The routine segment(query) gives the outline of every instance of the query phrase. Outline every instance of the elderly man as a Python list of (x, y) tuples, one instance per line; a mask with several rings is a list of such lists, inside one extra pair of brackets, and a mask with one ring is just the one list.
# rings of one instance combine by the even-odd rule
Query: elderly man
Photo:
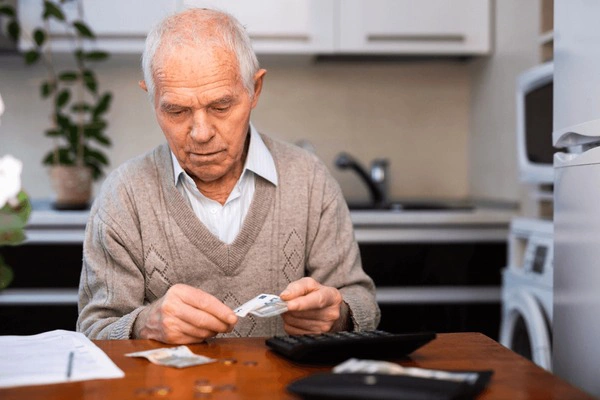
[[(193, 343), (214, 336), (265, 336), (376, 328), (379, 318), (372, 280), (363, 272), (348, 210), (339, 187), (318, 158), (294, 146), (260, 135), (250, 123), (251, 110), (257, 105), (266, 71), (260, 68), (243, 27), (228, 14), (196, 8), (167, 18), (148, 35), (143, 56), (144, 80), (139, 85), (148, 92), (167, 143), (119, 167), (107, 179), (92, 208), (86, 234), (80, 289), (78, 330), (95, 339), (149, 338), (169, 343)], [(289, 310), (280, 316), (269, 318), (239, 317), (231, 310), (260, 293), (279, 294)]]

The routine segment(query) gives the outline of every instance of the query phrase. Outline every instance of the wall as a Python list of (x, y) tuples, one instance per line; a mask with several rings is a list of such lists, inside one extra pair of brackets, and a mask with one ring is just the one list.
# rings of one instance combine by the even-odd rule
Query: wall
[[(268, 71), (260, 103), (253, 116), (254, 123), (261, 131), (291, 142), (302, 139), (310, 141), (316, 149), (316, 153), (332, 170), (349, 199), (366, 199), (369, 193), (353, 172), (336, 170), (332, 163), (338, 151), (347, 151), (366, 164), (376, 157), (389, 157), (392, 195), (396, 197), (421, 197), (426, 196), (459, 198), (468, 195), (468, 160), (467, 153), (469, 102), (470, 89), (468, 64), (453, 59), (394, 62), (311, 62), (304, 60), (280, 61), (267, 58), (261, 62)], [(39, 98), (37, 85), (44, 72), (39, 67), (24, 67), (18, 56), (0, 56), (0, 90), (7, 108), (0, 127), (0, 154), (11, 153), (25, 161), (23, 176), (25, 188), (35, 197), (51, 197), (52, 193), (45, 170), (39, 162), (52, 143), (41, 134), (47, 127), (48, 105)], [(120, 55), (103, 64), (98, 71), (101, 87), (115, 92), (108, 133), (115, 144), (110, 151), (111, 169), (126, 160), (162, 142), (163, 138), (144, 93), (136, 86), (140, 76), (139, 57)]]
[(470, 133), (468, 156), (470, 160), (470, 185), (469, 192), (475, 197), (511, 200), (519, 200), (522, 195), (522, 186), (519, 181), (516, 152), (516, 105), (515, 96), (516, 80), (519, 73), (539, 63), (539, 48), (538, 41), (540, 10), (539, 0), (522, 1), (518, 0), (495, 0), (495, 28), (494, 51), (491, 57), (478, 59), (470, 65), (471, 78)]
[[(336, 170), (333, 164), (337, 152), (347, 151), (365, 164), (377, 157), (390, 158), (391, 197), (429, 197), (452, 198), (473, 197), (516, 201), (521, 198), (516, 163), (514, 86), (517, 74), (538, 62), (539, 1), (502, 0), (494, 2), (494, 52), (493, 56), (462, 61), (455, 59), (408, 59), (393, 62), (375, 61), (366, 62), (332, 61), (314, 63), (305, 59), (277, 59), (261, 57), (261, 62), (268, 71), (261, 101), (252, 119), (259, 130), (289, 141), (309, 140), (339, 181), (346, 196), (353, 200), (367, 199), (369, 193), (353, 172)], [(19, 57), (0, 55), (0, 91), (8, 108), (0, 126), (0, 155), (11, 153), (25, 161), (24, 186), (35, 197), (51, 197), (52, 193), (45, 170), (39, 162), (51, 145), (51, 141), (41, 134), (47, 127), (48, 105), (39, 98), (37, 85), (44, 71), (33, 67), (25, 67)], [(115, 144), (110, 151), (111, 169), (128, 159), (164, 141), (144, 93), (137, 87), (139, 56), (119, 55), (104, 64), (97, 70), (102, 87), (113, 91), (115, 95), (108, 133)]]

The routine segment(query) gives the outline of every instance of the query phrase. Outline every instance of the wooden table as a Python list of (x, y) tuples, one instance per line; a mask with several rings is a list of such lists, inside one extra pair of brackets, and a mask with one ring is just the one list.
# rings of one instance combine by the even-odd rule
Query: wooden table
[[(261, 338), (239, 339), (214, 339), (209, 342), (188, 346), (196, 353), (219, 359), (216, 363), (180, 369), (157, 366), (144, 359), (124, 357), (125, 353), (166, 346), (154, 341), (142, 340), (95, 341), (126, 374), (123, 379), (98, 380), (41, 386), (0, 389), (0, 399), (145, 399), (297, 399), (294, 395), (287, 393), (285, 387), (291, 381), (318, 371), (327, 371), (331, 368), (300, 365), (289, 362), (268, 350)], [(411, 354), (410, 358), (398, 361), (401, 365), (437, 369), (460, 370), (476, 370), (493, 369), (494, 374), (488, 388), (479, 395), (478, 400), (491, 399), (567, 399), (572, 400), (593, 398), (480, 333), (439, 333), (438, 338)]]

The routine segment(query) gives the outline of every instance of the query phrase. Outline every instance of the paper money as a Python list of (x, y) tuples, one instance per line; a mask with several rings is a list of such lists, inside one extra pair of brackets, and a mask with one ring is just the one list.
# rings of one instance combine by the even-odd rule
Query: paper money
[(179, 347), (167, 348), (162, 348), (125, 354), (125, 356), (132, 357), (144, 357), (154, 364), (174, 367), (178, 368), (182, 368), (214, 362), (216, 360), (211, 358), (195, 354), (186, 346), (177, 346)]
[(478, 374), (474, 372), (453, 372), (449, 371), (425, 369), (416, 367), (405, 367), (391, 362), (374, 360), (366, 360), (351, 358), (333, 368), (333, 373), (372, 373), (396, 375), (406, 375), (423, 378), (429, 378), (443, 380), (473, 383), (478, 380)]
[(234, 313), (240, 317), (246, 317), (249, 313), (263, 318), (278, 315), (287, 311), (287, 304), (276, 295), (268, 294), (259, 294), (259, 295), (240, 306), (234, 310)]

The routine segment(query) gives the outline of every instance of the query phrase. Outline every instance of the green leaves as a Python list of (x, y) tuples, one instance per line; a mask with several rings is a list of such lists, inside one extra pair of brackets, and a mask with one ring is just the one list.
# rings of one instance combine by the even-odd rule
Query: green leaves
[(65, 71), (67, 72), (63, 72), (58, 75), (58, 79), (64, 82), (72, 82), (77, 80), (78, 78), (78, 73), (73, 71)]
[(93, 179), (99, 179), (103, 174), (101, 169), (109, 164), (107, 156), (103, 152), (91, 148), (86, 146), (84, 149), (84, 161), (87, 166), (91, 167)]
[(97, 87), (97, 82), (95, 76), (95, 74), (90, 70), (88, 69), (83, 71), (82, 76), (83, 81), (85, 86), (93, 93), (96, 93)]
[(79, 102), (81, 103), (76, 103), (71, 106), (71, 111), (75, 113), (84, 113), (88, 112), (92, 110), (92, 106), (90, 104), (83, 102)]
[(0, 290), (5, 288), (9, 286), (13, 279), (14, 275), (12, 270), (9, 266), (5, 264), (1, 256), (0, 257)]
[(15, 17), (16, 15), (15, 11), (12, 6), (6, 5), (0, 5), (0, 15), (4, 15), (10, 17)]
[(40, 53), (36, 50), (30, 50), (24, 53), (25, 64), (30, 65), (36, 62), (40, 57)]
[(69, 100), (71, 96), (70, 92), (69, 91), (65, 89), (60, 92), (56, 98), (56, 107), (60, 109), (61, 108), (65, 106)]
[[(21, 53), (27, 65), (38, 63), (47, 69), (48, 75), (39, 85), (40, 96), (45, 99), (51, 99), (53, 123), (45, 132), (45, 136), (51, 138), (57, 147), (46, 154), (42, 161), (46, 164), (78, 165), (82, 163), (92, 169), (94, 179), (99, 178), (108, 163), (108, 156), (97, 148), (111, 145), (111, 139), (105, 134), (108, 124), (104, 116), (109, 111), (112, 101), (112, 94), (108, 92), (100, 93), (98, 77), (88, 65), (109, 59), (109, 53), (101, 50), (92, 50), (86, 43), (96, 38), (92, 28), (86, 22), (63, 9), (64, 4), (74, 0), (40, 0), (43, 4), (39, 26), (31, 27), (31, 33), (26, 35), (21, 31), (14, 7), (0, 0), (0, 16), (10, 38), (17, 43), (21, 39), (31, 47)], [(67, 61), (63, 56), (56, 57), (52, 52), (60, 47), (51, 44), (54, 40), (73, 44), (71, 53), (74, 62), (71, 67), (63, 68)], [(60, 36), (52, 36), (48, 30), (50, 25), (55, 33), (60, 32)], [(61, 58), (60, 66), (54, 62)], [(66, 34), (68, 40), (63, 40)]]
[(18, 206), (14, 208), (7, 204), (4, 207), (0, 208), (0, 245), (15, 245), (21, 243), (25, 238), (23, 230), (31, 212), (31, 205), (27, 195), (22, 190), (17, 196), (18, 202)]
[(96, 37), (95, 36), (89, 27), (82, 21), (73, 21), (73, 26), (77, 31), (81, 37), (84, 37), (92, 39)]
[[(54, 165), (58, 164), (67, 165), (75, 165), (75, 158), (70, 148), (68, 147), (59, 147), (56, 152), (53, 150), (49, 151), (43, 159), (43, 165)], [(58, 162), (56, 162), (55, 157), (56, 154), (58, 154)]]
[(49, 95), (53, 93), (56, 87), (56, 82), (44, 81), (40, 86), (40, 93), (43, 98), (47, 98)]
[(103, 114), (108, 110), (112, 101), (112, 95), (109, 93), (105, 93), (100, 99), (97, 104), (93, 112), (93, 119), (96, 119)]
[(44, 30), (37, 28), (33, 33), (33, 37), (35, 42), (38, 47), (41, 47), (44, 43), (46, 39), (46, 34)]
[(8, 23), (7, 28), (7, 32), (10, 38), (13, 42), (17, 42), (19, 38), (20, 34), (20, 27), (16, 20), (13, 20)]
[(46, 0), (44, 0), (44, 9), (42, 18), (45, 20), (50, 19), (48, 18), (53, 17), (61, 21), (65, 21), (65, 16), (61, 9), (56, 5), (50, 1)]
[(90, 61), (103, 61), (107, 59), (108, 59), (109, 55), (107, 52), (103, 51), (91, 51), (83, 54), (85, 60)]

